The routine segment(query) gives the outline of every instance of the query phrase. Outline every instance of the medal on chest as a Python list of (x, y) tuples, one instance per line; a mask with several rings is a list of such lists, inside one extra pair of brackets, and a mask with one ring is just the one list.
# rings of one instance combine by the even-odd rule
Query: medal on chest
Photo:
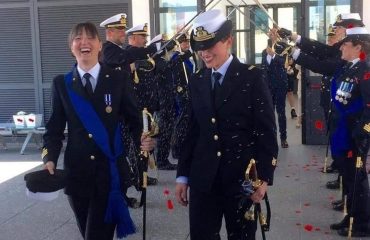
[(339, 88), (337, 89), (335, 99), (344, 104), (344, 105), (348, 104), (349, 99), (352, 97), (352, 93), (354, 86), (356, 83), (354, 80), (348, 77), (343, 81), (341, 82)]
[(107, 113), (111, 113), (112, 111), (112, 105), (111, 107), (112, 103), (111, 94), (104, 94), (104, 98), (106, 106), (105, 110)]

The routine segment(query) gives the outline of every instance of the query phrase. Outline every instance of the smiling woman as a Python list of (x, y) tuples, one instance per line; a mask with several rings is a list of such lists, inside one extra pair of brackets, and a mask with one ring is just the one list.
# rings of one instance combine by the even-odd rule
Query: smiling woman
[(102, 48), (102, 44), (94, 24), (86, 22), (75, 25), (72, 29), (69, 36), (69, 47), (77, 62), (69, 73), (56, 76), (53, 81), (52, 90), (52, 114), (45, 127), (46, 131), (43, 137), (44, 143), (42, 154), (45, 169), (51, 174), (56, 174), (55, 170), (61, 150), (66, 124), (68, 124), (68, 140), (64, 156), (64, 169), (68, 173), (65, 189), (71, 207), (76, 217), (78, 227), (82, 236), (86, 240), (113, 240), (115, 228), (119, 239), (135, 232), (135, 227), (130, 217), (122, 191), (129, 185), (129, 170), (124, 153), (121, 132), (122, 119), (130, 130), (130, 134), (139, 148), (145, 151), (151, 151), (154, 146), (154, 140), (146, 136), (141, 136), (142, 128), (142, 117), (138, 109), (128, 81), (129, 76), (127, 72), (112, 69), (98, 61), (99, 54)]

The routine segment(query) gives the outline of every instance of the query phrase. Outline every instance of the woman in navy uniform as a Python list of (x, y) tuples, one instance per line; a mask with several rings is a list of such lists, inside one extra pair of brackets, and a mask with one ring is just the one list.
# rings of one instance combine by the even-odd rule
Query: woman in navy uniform
[[(369, 186), (366, 168), (366, 160), (370, 142), (370, 69), (365, 57), (370, 53), (370, 35), (364, 27), (351, 28), (346, 30), (347, 36), (341, 43), (342, 59), (348, 62), (344, 67), (338, 68), (331, 83), (331, 94), (333, 105), (333, 117), (330, 128), (332, 129), (331, 138), (332, 154), (343, 159), (344, 167), (343, 177), (347, 183), (348, 193), (347, 215), (340, 223), (330, 225), (331, 229), (337, 230), (340, 235), (347, 236), (349, 229), (349, 218), (353, 217), (354, 221), (352, 237), (362, 237), (369, 236), (368, 224), (370, 223)], [(361, 161), (357, 162), (357, 157), (361, 157)]]
[[(267, 185), (273, 184), (273, 175), (278, 149), (276, 135), (275, 119), (269, 89), (262, 77), (261, 71), (253, 66), (240, 63), (236, 57), (229, 53), (232, 43), (232, 23), (224, 16), (220, 10), (210, 10), (198, 16), (193, 24), (193, 30), (191, 34), (191, 41), (192, 49), (197, 51), (207, 68), (201, 70), (190, 78), (189, 87), (191, 102), (191, 117), (189, 129), (180, 153), (177, 175), (176, 196), (178, 202), (186, 207), (189, 199), (190, 235), (192, 240), (207, 240), (220, 239), (219, 231), (224, 217), (229, 240), (238, 239), (255, 239), (255, 233), (257, 226), (255, 222), (248, 223), (244, 218), (244, 212), (239, 209), (240, 191), (247, 165), (252, 158), (256, 159), (259, 178), (264, 182), (248, 201), (260, 202), (263, 198), (267, 189)], [(189, 186), (190, 192), (189, 198), (187, 192)]]
[[(311, 39), (306, 38), (283, 28), (278, 30), (278, 34), (283, 38), (287, 37), (291, 40), (296, 43), (296, 47), (292, 48), (291, 54), (296, 63), (314, 72), (329, 76), (331, 76), (326, 79), (330, 80), (338, 68), (344, 67), (346, 65), (346, 61), (341, 58), (340, 41), (330, 46)], [(346, 35), (346, 29), (350, 27), (360, 26), (364, 26), (358, 13), (351, 13), (338, 15), (336, 22), (332, 25), (335, 27), (335, 34), (338, 41), (342, 40)], [(339, 172), (340, 176), (343, 176), (343, 172), (345, 171), (343, 159), (332, 154), (332, 157)], [(325, 185), (329, 188), (339, 188), (339, 177), (335, 181), (330, 181)], [(334, 209), (339, 210), (343, 208), (345, 202), (338, 200), (333, 206)], [(343, 200), (345, 195), (347, 195), (347, 183), (343, 177)]]
[(64, 167), (69, 173), (65, 191), (72, 209), (75, 215), (79, 229), (83, 238), (87, 240), (113, 240), (114, 230), (117, 226), (117, 234), (120, 238), (134, 232), (134, 227), (121, 191), (128, 179), (128, 167), (124, 157), (119, 124), (122, 120), (128, 125), (138, 147), (148, 151), (153, 149), (154, 141), (149, 137), (141, 136), (142, 126), (142, 119), (136, 105), (135, 99), (128, 87), (127, 73), (112, 70), (108, 67), (98, 62), (98, 56), (102, 48), (102, 44), (95, 26), (89, 22), (77, 24), (71, 31), (69, 37), (69, 43), (72, 54), (76, 57), (77, 64), (69, 74), (55, 76), (52, 88), (52, 114), (46, 126), (46, 132), (44, 136), (44, 144), (42, 156), (46, 168), (52, 175), (57, 164), (62, 145), (63, 135), (66, 124), (68, 124), (68, 140), (64, 157)]

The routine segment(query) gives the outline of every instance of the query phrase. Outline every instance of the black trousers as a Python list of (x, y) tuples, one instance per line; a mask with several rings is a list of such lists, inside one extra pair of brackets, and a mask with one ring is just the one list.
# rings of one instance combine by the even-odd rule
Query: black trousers
[(115, 224), (108, 224), (104, 222), (105, 213), (107, 204), (107, 196), (99, 196), (96, 194), (94, 194), (90, 197), (85, 197), (68, 195), (69, 203), (75, 215), (77, 222), (78, 227), (82, 236), (84, 240), (112, 240), (114, 236)]
[(359, 230), (366, 230), (367, 225), (370, 219), (369, 193), (369, 186), (368, 177), (366, 169), (366, 156), (362, 156), (363, 166), (356, 171), (356, 153), (354, 149), (353, 153), (353, 157), (347, 158), (344, 164), (346, 170), (344, 172), (344, 178), (348, 187), (348, 199), (347, 210), (350, 215), (354, 217), (354, 221), (355, 227), (360, 228)]
[(271, 89), (273, 105), (276, 110), (278, 118), (279, 131), (281, 140), (287, 140), (287, 131), (286, 129), (287, 123), (285, 111), (286, 103), (285, 105), (286, 100), (287, 90), (286, 88), (274, 88), (272, 89)]
[(244, 218), (244, 211), (239, 208), (239, 202), (240, 198), (235, 196), (226, 196), (216, 189), (209, 193), (204, 193), (191, 188), (190, 189), (189, 207), (190, 219), (190, 234), (191, 240), (221, 240), (219, 233), (222, 225), (222, 218), (225, 217), (226, 228), (228, 237), (228, 240), (255, 240), (255, 234), (257, 227), (257, 221), (246, 221)]

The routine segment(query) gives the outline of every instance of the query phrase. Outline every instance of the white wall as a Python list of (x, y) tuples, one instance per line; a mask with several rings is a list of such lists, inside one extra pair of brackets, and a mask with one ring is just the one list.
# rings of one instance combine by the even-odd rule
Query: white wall
[(363, 0), (363, 21), (368, 31), (370, 31), (370, 16), (369, 12), (370, 8), (370, 1), (368, 0)]
[(150, 33), (150, 25), (151, 27), (150, 20), (150, 15), (149, 4), (149, 0), (132, 0), (132, 20), (133, 22), (128, 24), (130, 27), (145, 23), (148, 23), (149, 28), (148, 30)]

